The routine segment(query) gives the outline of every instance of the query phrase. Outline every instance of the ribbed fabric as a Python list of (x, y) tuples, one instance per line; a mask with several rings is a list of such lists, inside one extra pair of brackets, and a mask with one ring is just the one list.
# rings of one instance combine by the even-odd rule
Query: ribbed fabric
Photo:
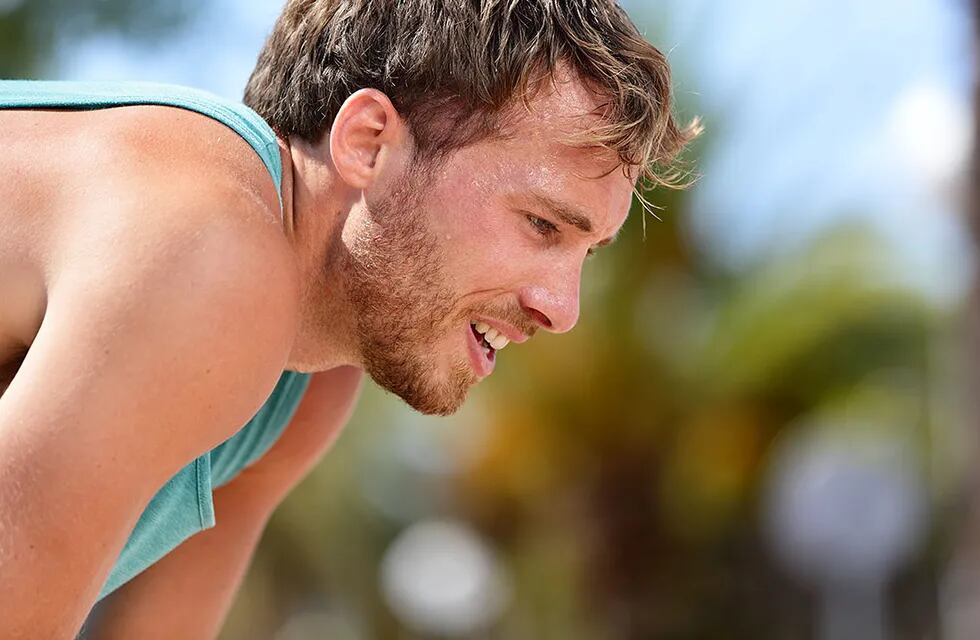
[[(159, 560), (189, 537), (216, 524), (212, 489), (228, 483), (245, 468), (260, 458), (277, 440), (295, 412), (309, 383), (309, 375), (284, 371), (274, 390), (257, 414), (229, 440), (191, 462), (165, 484), (150, 501), (130, 535), (99, 595), (100, 600)], [(278, 145), (273, 131), (258, 115), (243, 105), (223, 100), (204, 92), (183, 87), (145, 83), (100, 83), (0, 81), (0, 109), (23, 108), (95, 109), (136, 105), (156, 105), (177, 107), (196, 112), (222, 123), (238, 133), (256, 152), (270, 173), (282, 203), (281, 187), (282, 168)]]

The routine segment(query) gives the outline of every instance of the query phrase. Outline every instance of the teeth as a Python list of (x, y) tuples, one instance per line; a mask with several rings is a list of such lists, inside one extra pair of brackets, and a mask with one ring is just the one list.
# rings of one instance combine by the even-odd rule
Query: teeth
[(480, 322), (473, 325), (475, 329), (478, 333), (482, 334), (487, 344), (489, 344), (494, 350), (498, 350), (502, 349), (508, 345), (510, 341), (509, 339), (502, 335), (495, 329), (491, 328), (488, 324)]

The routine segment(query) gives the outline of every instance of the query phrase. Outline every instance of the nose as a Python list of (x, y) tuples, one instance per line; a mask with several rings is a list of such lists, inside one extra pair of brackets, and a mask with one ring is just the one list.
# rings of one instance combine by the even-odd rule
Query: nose
[(565, 269), (555, 269), (538, 283), (524, 287), (520, 294), (520, 303), (525, 312), (534, 318), (535, 322), (546, 330), (556, 333), (564, 333), (570, 331), (577, 323), (580, 311), (580, 294), (581, 264)]

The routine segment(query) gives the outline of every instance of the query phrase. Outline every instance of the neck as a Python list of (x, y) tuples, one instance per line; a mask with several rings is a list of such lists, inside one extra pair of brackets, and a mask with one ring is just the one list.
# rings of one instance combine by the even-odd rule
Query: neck
[(300, 283), (300, 321), (287, 368), (300, 371), (321, 371), (344, 365), (360, 366), (354, 319), (341, 271), (345, 249), (341, 235), (352, 206), (357, 201), (338, 177), (329, 156), (321, 147), (292, 138), (279, 140), (283, 169), (282, 191), (283, 207), (282, 218), (283, 232), (295, 255)]

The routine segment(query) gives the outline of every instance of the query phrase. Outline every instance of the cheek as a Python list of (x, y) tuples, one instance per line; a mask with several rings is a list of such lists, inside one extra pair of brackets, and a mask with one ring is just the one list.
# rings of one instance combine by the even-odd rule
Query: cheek
[(522, 233), (517, 214), (500, 214), (483, 211), (463, 219), (458, 229), (447, 235), (448, 253), (454, 269), (466, 289), (478, 291), (511, 289), (520, 284), (521, 274), (526, 272), (539, 249), (534, 246), (527, 233)]
[(474, 207), (453, 207), (449, 205), (446, 209), (444, 217), (435, 228), (437, 238), (443, 250), (449, 275), (462, 286), (471, 283), (474, 275), (485, 276), (490, 273), (505, 255), (507, 246), (513, 244), (512, 230), (501, 224), (498, 218), (484, 210)]
[(444, 252), (448, 276), (460, 291), (481, 291), (510, 289), (519, 284), (520, 275), (541, 248), (536, 247), (528, 229), (521, 226), (522, 220), (519, 214), (494, 205), (494, 195), (468, 179), (445, 182), (432, 192), (433, 229)]

